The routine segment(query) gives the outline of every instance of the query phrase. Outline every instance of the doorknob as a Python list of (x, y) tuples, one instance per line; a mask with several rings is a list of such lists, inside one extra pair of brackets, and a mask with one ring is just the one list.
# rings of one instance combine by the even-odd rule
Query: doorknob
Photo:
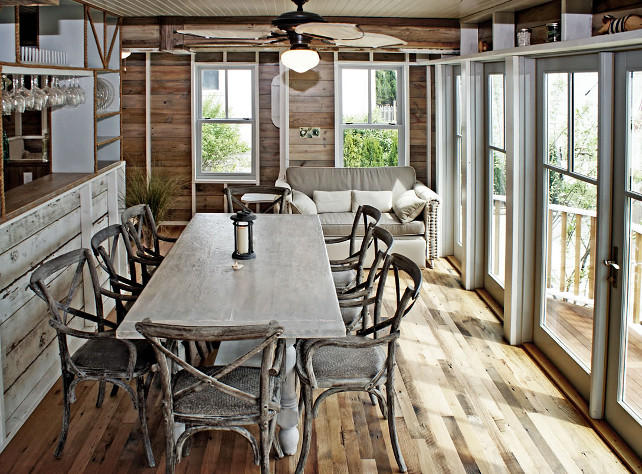
[(617, 280), (618, 272), (621, 268), (617, 262), (618, 254), (618, 248), (614, 246), (612, 254), (612, 260), (604, 260), (603, 262), (609, 269), (609, 275), (607, 279), (611, 284), (613, 288), (617, 288)]

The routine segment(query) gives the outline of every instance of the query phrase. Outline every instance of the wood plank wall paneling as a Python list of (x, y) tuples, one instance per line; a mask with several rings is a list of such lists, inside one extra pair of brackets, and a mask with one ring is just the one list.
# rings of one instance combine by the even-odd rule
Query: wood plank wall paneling
[(259, 53), (259, 132), (260, 140), (259, 151), (260, 173), (260, 183), (267, 185), (273, 185), (279, 176), (280, 166), (280, 130), (272, 123), (271, 85), (273, 78), (279, 75), (279, 54), (276, 52)]
[(123, 71), (121, 75), (122, 83), (122, 129), (123, 137), (122, 141), (123, 153), (123, 158), (127, 163), (127, 171), (131, 173), (131, 168), (145, 168), (145, 53), (135, 53), (123, 61)]
[[(313, 69), (301, 74), (290, 71), (290, 99), (289, 135), (290, 147), (289, 166), (334, 166), (334, 69), (332, 53), (320, 53), (320, 64)], [(320, 127), (320, 137), (306, 138), (301, 138), (299, 134), (299, 127)]]
[(173, 201), (167, 217), (168, 221), (188, 221), (191, 216), (191, 161), (191, 60), (190, 56), (161, 53), (151, 55), (151, 151), (152, 175), (163, 175), (178, 178), (182, 184), (181, 189)]
[(599, 14), (617, 10), (639, 7), (641, 5), (639, 0), (595, 0), (593, 3), (593, 14)]
[[(3, 388), (2, 399), (5, 428), (8, 439), (12, 437), (25, 421), (60, 374), (59, 369), (58, 347), (53, 329), (48, 324), (49, 316), (45, 304), (27, 288), (32, 270), (49, 258), (80, 247), (98, 230), (110, 224), (110, 216), (117, 216), (117, 210), (109, 207), (125, 184), (121, 166), (96, 177), (74, 189), (0, 226), (0, 301), (0, 345), (2, 352), (1, 376)], [(98, 273), (102, 281), (108, 279), (102, 270)], [(81, 285), (77, 298), (84, 298)], [(59, 275), (56, 281), (64, 281), (64, 275)], [(86, 215), (91, 222), (81, 222)], [(112, 309), (112, 305), (106, 305), (106, 310)], [(91, 209), (82, 207), (90, 203)], [(4, 443), (5, 439), (0, 439), (0, 446)]]
[(437, 185), (437, 179), (435, 171), (436, 169), (436, 130), (435, 109), (436, 111), (435, 102), (435, 66), (430, 66), (430, 108), (431, 112), (430, 117), (430, 138), (431, 136), (430, 145), (431, 147), (429, 157), (431, 164), (430, 169), (432, 170), (429, 182), (424, 183), (431, 189), (435, 190)]
[(426, 182), (427, 170), (426, 164), (427, 154), (427, 111), (426, 92), (427, 88), (426, 81), (426, 66), (410, 66), (409, 72), (410, 123), (410, 165), (415, 168), (418, 180), (424, 183)]

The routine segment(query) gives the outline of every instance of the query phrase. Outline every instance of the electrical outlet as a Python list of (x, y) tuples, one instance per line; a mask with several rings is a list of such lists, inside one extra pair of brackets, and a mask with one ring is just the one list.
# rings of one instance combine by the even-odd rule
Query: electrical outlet
[(301, 138), (318, 138), (320, 135), (320, 128), (318, 127), (300, 127), (299, 129), (299, 133)]

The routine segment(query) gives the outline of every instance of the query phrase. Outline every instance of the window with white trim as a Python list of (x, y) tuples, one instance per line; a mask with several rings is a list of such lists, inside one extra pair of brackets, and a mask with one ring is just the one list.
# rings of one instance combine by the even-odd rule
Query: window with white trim
[(377, 167), (405, 165), (404, 148), (405, 132), (404, 67), (397, 65), (361, 65), (338, 65), (338, 107), (336, 115), (337, 140), (336, 167)]
[(194, 65), (193, 99), (194, 97), (195, 176), (197, 181), (234, 182), (256, 182), (258, 171), (257, 135), (258, 129), (257, 71), (255, 64), (214, 64), (208, 63)]

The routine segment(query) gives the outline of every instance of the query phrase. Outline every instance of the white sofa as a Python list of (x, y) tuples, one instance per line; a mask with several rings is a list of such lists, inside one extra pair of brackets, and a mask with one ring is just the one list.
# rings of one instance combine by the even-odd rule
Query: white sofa
[[(410, 167), (363, 168), (337, 168), (291, 167), (286, 170), (285, 180), (278, 180), (276, 185), (290, 188), (292, 193), (289, 199), (293, 213), (318, 214), (325, 236), (340, 236), (349, 234), (354, 220), (354, 212), (359, 204), (370, 204), (382, 210), (382, 218), (379, 225), (391, 232), (395, 240), (392, 251), (400, 253), (410, 258), (423, 268), (428, 264), (431, 268), (433, 259), (437, 257), (437, 215), (440, 198), (436, 193), (417, 180), (414, 168)], [(348, 251), (338, 245), (332, 245), (327, 247), (330, 258), (343, 258)]]

